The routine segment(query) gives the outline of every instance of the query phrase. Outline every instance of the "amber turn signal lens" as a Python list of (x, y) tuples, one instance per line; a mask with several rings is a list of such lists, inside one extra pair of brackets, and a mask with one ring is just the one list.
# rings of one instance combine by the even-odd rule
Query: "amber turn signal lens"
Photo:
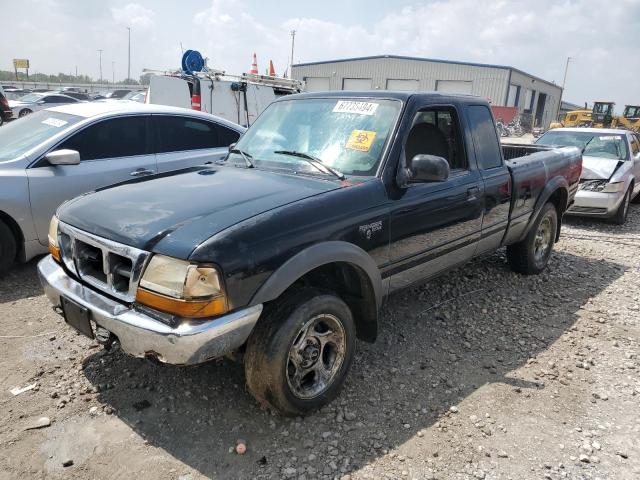
[(52, 256), (56, 261), (61, 262), (61, 260), (60, 249), (51, 243), (49, 243), (49, 251)]
[(178, 299), (155, 293), (139, 287), (136, 294), (136, 301), (143, 305), (165, 312), (188, 318), (200, 318), (216, 316), (227, 312), (227, 305), (225, 296), (221, 296), (205, 300), (188, 300)]

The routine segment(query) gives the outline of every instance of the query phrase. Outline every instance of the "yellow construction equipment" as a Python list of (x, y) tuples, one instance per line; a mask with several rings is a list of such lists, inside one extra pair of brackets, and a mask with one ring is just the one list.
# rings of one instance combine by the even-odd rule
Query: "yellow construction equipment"
[(622, 115), (614, 118), (613, 126), (619, 128), (623, 128), (634, 131), (640, 133), (640, 106), (636, 105), (626, 105)]
[(570, 111), (565, 114), (564, 118), (557, 122), (551, 122), (550, 129), (556, 128), (567, 127), (579, 127), (588, 126), (591, 124), (592, 112), (591, 110), (583, 109), (578, 110)]
[(592, 114), (592, 122), (591, 127), (598, 128), (610, 128), (612, 125), (614, 119), (613, 115), (613, 111), (615, 104), (614, 102), (608, 102), (598, 101), (594, 103)]

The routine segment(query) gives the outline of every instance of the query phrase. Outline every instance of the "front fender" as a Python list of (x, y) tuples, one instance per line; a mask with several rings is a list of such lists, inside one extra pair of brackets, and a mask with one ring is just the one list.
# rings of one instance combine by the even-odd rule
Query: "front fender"
[(352, 264), (360, 268), (368, 277), (374, 292), (377, 309), (381, 306), (384, 294), (382, 280), (379, 269), (369, 254), (354, 244), (342, 241), (327, 241), (309, 247), (296, 254), (281, 265), (256, 292), (251, 300), (250, 305), (268, 302), (277, 298), (289, 287), (307, 273), (321, 266), (337, 262), (342, 262)]

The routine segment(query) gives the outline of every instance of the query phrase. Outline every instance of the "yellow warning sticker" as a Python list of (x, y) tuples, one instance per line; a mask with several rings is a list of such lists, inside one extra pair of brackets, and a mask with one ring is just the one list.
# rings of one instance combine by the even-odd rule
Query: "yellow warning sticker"
[(346, 144), (346, 148), (359, 151), (365, 152), (369, 151), (374, 140), (376, 136), (376, 132), (371, 131), (359, 130), (353, 130)]

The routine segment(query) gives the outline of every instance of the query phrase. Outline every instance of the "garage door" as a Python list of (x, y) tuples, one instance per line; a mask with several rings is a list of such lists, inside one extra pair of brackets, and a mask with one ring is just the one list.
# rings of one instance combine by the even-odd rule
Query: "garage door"
[(306, 91), (312, 92), (317, 91), (326, 91), (330, 90), (330, 77), (308, 77), (305, 79), (306, 83)]
[(443, 92), (451, 93), (472, 94), (472, 81), (444, 80), (438, 80), (436, 83), (436, 90)]
[(343, 90), (372, 90), (372, 79), (354, 78), (343, 78)]
[(388, 79), (386, 87), (387, 90), (406, 91), (415, 91), (419, 90), (419, 81), (412, 79)]

